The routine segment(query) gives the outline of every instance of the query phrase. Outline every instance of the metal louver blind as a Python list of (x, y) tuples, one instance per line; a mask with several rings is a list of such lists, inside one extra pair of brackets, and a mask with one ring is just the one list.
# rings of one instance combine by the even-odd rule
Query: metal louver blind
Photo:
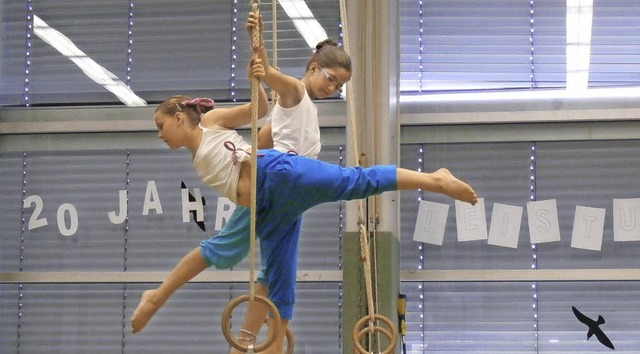
[[(486, 245), (486, 241), (457, 242), (455, 208), (453, 199), (436, 194), (425, 192), (420, 195), (413, 192), (402, 192), (402, 215), (403, 251), (412, 257), (402, 257), (402, 269), (416, 269), (420, 255), (424, 257), (423, 269), (525, 269), (531, 266), (531, 254), (526, 223), (522, 223), (518, 249), (509, 249)], [(526, 143), (486, 143), (482, 144), (446, 144), (402, 145), (402, 166), (415, 169), (419, 159), (422, 159), (422, 171), (432, 172), (442, 167), (448, 168), (455, 176), (471, 183), (479, 196), (484, 198), (488, 225), (491, 218), (493, 202), (523, 207), (530, 199), (530, 145)], [(423, 245), (421, 250), (416, 250), (416, 243), (412, 240), (418, 209), (418, 197), (424, 200), (450, 205), (442, 247), (428, 244)]]
[[(116, 2), (63, 0), (54, 2), (38, 1), (31, 1), (32, 11), (28, 11), (29, 16), (40, 19), (53, 29), (63, 34), (81, 51), (89, 58), (123, 82), (127, 83), (127, 37), (128, 7), (126, 2)], [(24, 74), (28, 82), (29, 101), (31, 105), (58, 103), (100, 103), (117, 101), (114, 96), (103, 87), (88, 77), (83, 70), (37, 35), (34, 28), (26, 42), (22, 41), (28, 48), (29, 53), (28, 74)], [(88, 69), (95, 74), (99, 73), (95, 66)], [(24, 51), (21, 56), (25, 56)]]
[(452, 282), (438, 282), (434, 283), (403, 283), (401, 289), (408, 297), (407, 314), (407, 333), (406, 338), (408, 353), (472, 353), (476, 354), (515, 353), (538, 353), (535, 348), (534, 315), (532, 308), (532, 293), (530, 284), (502, 282), (487, 283), (473, 282), (458, 283)]
[(406, 93), (490, 90), (499, 90), (564, 87), (566, 67), (565, 62), (565, 23), (566, 3), (548, 0), (524, 1), (497, 1), (433, 0), (417, 1), (401, 0), (401, 90)]
[(72, 353), (117, 353), (122, 352), (122, 307), (123, 299), (122, 286), (118, 284), (27, 284), (22, 286), (21, 296), (21, 318), (19, 331), (20, 341), (20, 352), (35, 353), (52, 351)]
[[(246, 39), (247, 35), (242, 22), (233, 24), (233, 2), (225, 1), (204, 1), (190, 0), (177, 3), (169, 1), (142, 0), (135, 3), (132, 58), (132, 89), (149, 101), (160, 101), (176, 94), (183, 94), (195, 97), (213, 97), (219, 99), (227, 99), (231, 83), (232, 36)], [(244, 77), (246, 71), (244, 67), (238, 67), (235, 76)], [(232, 34), (232, 26), (236, 26), (236, 32)], [(242, 45), (235, 42), (236, 47)]]
[[(472, 183), (481, 197), (485, 197), (486, 222), (489, 228), (493, 203), (501, 203), (524, 207), (517, 250), (488, 245), (486, 241), (457, 242), (453, 203), (446, 199), (426, 193), (402, 193), (402, 232), (401, 265), (403, 270), (455, 270), (546, 269), (614, 269), (637, 268), (638, 242), (613, 242), (612, 199), (639, 198), (637, 140), (601, 141), (403, 145), (402, 150), (402, 166), (431, 172), (439, 167), (447, 167), (456, 175)], [(439, 281), (435, 282), (402, 282), (401, 290), (407, 295), (407, 345), (411, 353), (445, 353), (450, 352), (491, 353), (583, 353), (609, 350), (594, 337), (586, 341), (587, 326), (578, 321), (572, 310), (573, 305), (594, 321), (601, 315), (607, 320), (601, 327), (615, 346), (617, 352), (637, 353), (640, 338), (637, 299), (640, 294), (637, 281), (588, 281), (456, 282)], [(561, 241), (539, 244), (534, 248), (530, 245), (526, 211), (526, 204), (533, 192), (535, 200), (557, 199)], [(451, 205), (443, 245), (439, 246), (412, 241), (418, 206), (418, 198)], [(602, 251), (589, 251), (570, 247), (576, 205), (606, 209)]]
[(0, 204), (2, 208), (0, 215), (0, 231), (3, 235), (0, 238), (0, 272), (19, 271), (20, 250), (22, 237), (21, 229), (22, 225), (22, 200), (23, 182), (22, 178), (23, 168), (23, 155), (18, 153), (0, 153)]
[[(23, 154), (2, 152), (0, 156), (0, 207), (2, 211), (0, 215), (0, 272), (15, 272), (20, 270), (20, 261), (23, 236), (21, 229), (22, 225), (22, 218), (23, 162)], [(0, 284), (0, 354), (7, 354), (14, 353), (20, 339), (18, 335), (18, 327), (21, 323), (20, 310), (20, 286), (16, 284)]]
[[(186, 0), (178, 4), (168, 0), (148, 0), (115, 2), (68, 0), (49, 2), (40, 0), (2, 1), (0, 9), (2, 20), (0, 35), (0, 105), (112, 104), (118, 102), (115, 96), (83, 74), (77, 66), (28, 30), (28, 19), (35, 15), (66, 36), (87, 55), (128, 85), (147, 102), (156, 102), (177, 93), (199, 96), (210, 96), (219, 101), (246, 100), (249, 96), (246, 67), (249, 56), (249, 45), (243, 22), (250, 5), (244, 2)], [(423, 1), (400, 0), (401, 64), (401, 90), (405, 95), (432, 92), (561, 88), (565, 87), (566, 67), (566, 2), (552, 0), (512, 1), (427, 0)], [(637, 54), (640, 43), (640, 4), (633, 0), (594, 3), (589, 87), (636, 86), (640, 84), (640, 60)], [(301, 76), (311, 51), (283, 9), (278, 7), (279, 68), (288, 75)], [(307, 0), (306, 4), (331, 38), (340, 40), (338, 1)], [(265, 3), (262, 8), (265, 20), (267, 48), (271, 48), (270, 7)]]
[(591, 58), (589, 78), (589, 87), (628, 86), (640, 86), (640, 63), (638, 58), (640, 51), (640, 2), (632, 0), (614, 2), (594, 1), (594, 6), (591, 48)]
[[(117, 98), (100, 84), (93, 81), (74, 63), (27, 27), (36, 16), (51, 28), (65, 36), (91, 60), (108, 72), (118, 80), (129, 86), (136, 94), (149, 103), (160, 101), (179, 93), (192, 96), (211, 97), (219, 101), (249, 100), (250, 96), (246, 68), (250, 55), (249, 41), (245, 26), (246, 17), (250, 7), (249, 2), (209, 1), (188, 0), (178, 3), (168, 0), (151, 0), (108, 2), (96, 0), (63, 0), (52, 2), (37, 0), (10, 1), (2, 0), (2, 26), (0, 86), (0, 105), (116, 104), (120, 103)], [(279, 67), (284, 73), (298, 77), (303, 74), (306, 63), (312, 52), (282, 7), (278, 6), (278, 45)], [(331, 38), (340, 40), (338, 1), (306, 1), (309, 9)], [(265, 23), (265, 36), (267, 48), (271, 48), (271, 5), (265, 2), (261, 7)]]
[[(315, 42), (312, 48), (302, 36), (289, 16), (279, 4), (277, 10), (277, 44), (278, 66), (283, 73), (297, 78), (302, 78), (308, 61), (315, 50)], [(335, 0), (304, 0), (314, 17), (326, 32), (328, 38), (341, 45), (342, 33), (340, 21), (339, 2)], [(236, 78), (240, 83), (240, 87), (250, 87), (246, 73), (246, 67), (251, 56), (248, 35), (238, 36), (239, 41), (236, 47), (238, 61), (236, 65), (237, 69)], [(271, 5), (271, 1), (264, 1), (260, 11), (265, 25), (264, 36), (266, 48), (270, 59), (273, 60), (273, 21)], [(241, 30), (246, 33), (244, 26), (246, 15), (250, 10), (249, 2), (240, 2), (238, 11)], [(239, 96), (250, 98), (250, 92)]]
[(599, 316), (603, 316), (605, 323), (599, 326), (614, 346), (616, 353), (637, 353), (640, 346), (639, 324), (640, 306), (639, 298), (640, 290), (640, 282), (626, 282), (611, 281), (607, 282), (570, 282), (566, 283), (546, 282), (538, 284), (539, 297), (538, 336), (540, 353), (569, 353), (573, 354), (588, 353), (600, 353), (611, 350), (599, 342), (595, 335), (587, 341), (587, 326), (577, 320), (572, 311), (572, 306), (592, 320), (597, 320)]
[[(434, 282), (402, 282), (401, 291), (407, 295), (407, 343), (408, 353), (435, 353), (464, 352), (485, 354), (506, 353), (535, 353), (534, 313), (531, 307), (533, 294), (530, 283)], [(402, 235), (401, 268), (433, 270), (525, 269), (530, 268), (532, 257), (526, 232), (521, 232), (518, 249), (509, 249), (486, 245), (486, 241), (457, 242), (455, 206), (451, 199), (432, 193), (403, 192), (401, 229)], [(529, 199), (529, 182), (530, 148), (528, 143), (485, 143), (481, 144), (444, 144), (402, 145), (402, 167), (432, 172), (442, 167), (448, 168), (454, 175), (472, 184), (480, 196), (485, 198), (485, 210), (490, 221), (493, 202), (515, 205), (524, 205)], [(413, 235), (418, 209), (418, 199), (450, 205), (443, 244), (438, 246), (413, 241)]]
[(23, 93), (25, 81), (25, 57), (26, 21), (26, 3), (22, 2), (2, 0), (0, 4), (0, 16), (1, 20), (0, 27), (0, 105), (13, 105), (15, 106), (23, 104)]
[(66, 152), (53, 151), (27, 153), (25, 169), (25, 196), (27, 205), (25, 209), (24, 256), (22, 263), (24, 271), (123, 271), (123, 245), (124, 233), (123, 226), (111, 223), (108, 217), (108, 211), (117, 210), (118, 191), (125, 188), (126, 155), (124, 151), (97, 152), (93, 151)]
[(0, 284), (0, 354), (12, 354), (16, 352), (16, 347), (20, 339), (18, 336), (18, 324), (20, 323), (19, 308), (19, 285), (13, 284)]
[[(560, 269), (565, 268), (637, 268), (638, 264), (634, 260), (640, 251), (640, 244), (636, 242), (613, 242), (613, 199), (640, 198), (640, 181), (637, 177), (640, 169), (640, 157), (637, 153), (638, 140), (624, 141), (558, 142), (538, 143), (537, 148), (537, 179), (538, 199), (542, 200), (556, 198), (561, 236), (561, 243), (539, 244), (538, 260), (540, 268)], [(582, 206), (605, 209), (603, 244), (601, 252), (595, 252), (571, 248), (571, 238), (576, 206)]]
[[(191, 166), (188, 151), (146, 150), (113, 150), (49, 151), (1, 154), (1, 185), (4, 215), (0, 216), (1, 272), (15, 272), (22, 268), (30, 272), (107, 272), (169, 272), (186, 253), (198, 246), (200, 240), (217, 234), (218, 195), (202, 184)], [(19, 344), (21, 352), (41, 352), (47, 350), (84, 353), (173, 353), (186, 350), (191, 353), (211, 353), (212, 348), (228, 348), (220, 330), (220, 317), (230, 299), (247, 293), (247, 278), (242, 278), (236, 283), (189, 283), (176, 292), (141, 335), (131, 336), (128, 323), (143, 291), (158, 285), (154, 283), (48, 283), (0, 284), (0, 353), (13, 353)], [(296, 306), (293, 319), (297, 347), (309, 353), (338, 352), (340, 342), (341, 287), (337, 282), (298, 283)], [(338, 271), (341, 244), (340, 203), (327, 203), (305, 213), (301, 237), (299, 270)], [(205, 232), (190, 219), (186, 224), (182, 219), (181, 181), (191, 190), (199, 188), (205, 200)], [(121, 190), (127, 190), (127, 220), (115, 224), (109, 219), (108, 212), (119, 212), (118, 197)], [(318, 158), (337, 164), (341, 162), (342, 146), (326, 146)], [(22, 198), (38, 196), (40, 201), (31, 203), (24, 209), (25, 229), (21, 234)], [(34, 214), (36, 220), (47, 220), (47, 224), (29, 229), (28, 223)], [(157, 201), (161, 208), (152, 208), (144, 216), (145, 200)], [(243, 308), (238, 308), (233, 318), (236, 328), (243, 317)], [(63, 235), (70, 230), (77, 216), (77, 230), (70, 235)], [(233, 270), (248, 269), (246, 259)]]

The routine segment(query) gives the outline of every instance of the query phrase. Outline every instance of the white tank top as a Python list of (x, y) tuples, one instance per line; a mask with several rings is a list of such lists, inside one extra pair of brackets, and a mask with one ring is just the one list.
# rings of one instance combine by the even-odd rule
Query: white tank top
[(303, 98), (299, 104), (291, 108), (284, 108), (277, 103), (274, 106), (268, 119), (271, 123), (272, 129), (272, 136), (274, 143), (274, 149), (284, 153), (293, 151), (301, 156), (316, 158), (321, 150), (320, 133), (317, 110), (316, 106), (308, 95), (305, 88)]
[[(235, 203), (237, 202), (237, 188), (241, 162), (249, 159), (248, 151), (251, 149), (251, 145), (246, 142), (238, 133), (236, 130), (212, 130), (199, 125), (202, 130), (202, 139), (193, 160), (193, 167), (205, 185), (213, 188), (220, 194), (226, 197)], [(234, 152), (225, 147), (225, 142), (229, 148), (236, 147)]]

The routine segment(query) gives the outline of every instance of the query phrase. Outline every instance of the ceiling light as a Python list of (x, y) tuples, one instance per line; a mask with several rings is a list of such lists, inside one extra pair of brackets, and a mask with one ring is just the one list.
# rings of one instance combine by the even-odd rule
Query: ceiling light
[(122, 102), (129, 106), (147, 106), (146, 102), (138, 96), (124, 83), (115, 75), (89, 57), (83, 52), (67, 37), (60, 32), (52, 28), (36, 15), (34, 15), (34, 34), (53, 47), (76, 64), (87, 76), (97, 83), (101, 85), (111, 92)]
[(325, 30), (316, 19), (304, 0), (278, 0), (281, 6), (294, 23), (294, 25), (306, 41), (310, 48), (315, 48), (318, 43), (328, 38)]

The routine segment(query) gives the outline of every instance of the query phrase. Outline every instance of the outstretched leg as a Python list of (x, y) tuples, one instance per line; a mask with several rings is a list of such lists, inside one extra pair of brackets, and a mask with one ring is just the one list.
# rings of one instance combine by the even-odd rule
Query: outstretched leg
[(203, 271), (208, 267), (201, 255), (200, 247), (197, 247), (184, 256), (158, 288), (147, 290), (143, 292), (141, 299), (131, 318), (131, 328), (133, 333), (137, 333), (143, 329), (151, 318), (163, 305), (166, 301), (177, 289)]
[(454, 199), (463, 201), (475, 205), (477, 201), (477, 195), (471, 186), (452, 175), (449, 170), (445, 168), (441, 168), (432, 173), (426, 173), (414, 171), (402, 168), (398, 168), (396, 173), (397, 177), (397, 184), (398, 190), (417, 189), (421, 188), (427, 191), (446, 195)]
[(422, 189), (473, 204), (477, 202), (476, 193), (470, 185), (454, 177), (448, 170), (443, 168), (431, 173), (418, 172), (390, 165), (378, 165), (366, 168), (358, 167), (342, 167), (324, 162), (297, 156), (279, 155), (266, 151), (259, 161), (261, 174), (259, 172), (264, 192), (259, 191), (259, 202), (264, 209), (276, 209), (281, 215), (283, 210), (291, 210), (291, 217), (321, 203), (343, 200), (361, 199), (388, 191)]
[(245, 257), (249, 250), (249, 208), (237, 207), (223, 229), (215, 236), (207, 240), (203, 240), (198, 247), (191, 251), (181, 259), (163, 282), (159, 288), (148, 290), (143, 293), (141, 300), (132, 317), (131, 323), (132, 331), (136, 333), (143, 329), (149, 320), (164, 303), (177, 289), (207, 268), (213, 266), (219, 269), (225, 269), (233, 267)]

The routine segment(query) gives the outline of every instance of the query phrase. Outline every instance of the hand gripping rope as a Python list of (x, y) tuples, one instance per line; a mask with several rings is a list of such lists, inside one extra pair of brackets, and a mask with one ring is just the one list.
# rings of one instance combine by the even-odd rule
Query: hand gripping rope
[[(250, 264), (249, 295), (245, 295), (238, 297), (229, 303), (223, 312), (221, 324), (223, 334), (228, 343), (234, 348), (242, 352), (251, 354), (262, 351), (270, 347), (276, 340), (279, 336), (281, 318), (278, 310), (274, 304), (267, 298), (255, 294), (255, 258), (256, 222), (256, 212), (257, 196), (256, 192), (257, 184), (257, 172), (258, 130), (257, 126), (258, 118), (258, 105), (259, 89), (260, 81), (256, 78), (252, 78), (251, 83), (251, 97), (252, 119), (251, 124), (252, 152), (250, 155), (251, 167), (251, 179), (252, 183), (251, 194), (250, 223)], [(242, 345), (238, 340), (245, 337), (235, 339), (231, 333), (230, 321), (232, 312), (240, 303), (258, 301), (270, 308), (274, 325), (267, 332), (267, 338), (260, 344), (250, 344), (246, 346)], [(253, 59), (257, 59), (257, 49), (261, 47), (259, 29), (255, 28), (252, 33), (252, 39)], [(293, 353), (294, 340), (292, 335), (287, 328), (287, 353)], [(259, 14), (259, 0), (251, 0), (252, 12)], [(276, 21), (276, 0), (273, 0), (273, 8), (274, 24)], [(255, 339), (256, 335), (247, 331), (240, 331), (254, 337), (248, 339)], [(275, 35), (274, 37), (274, 47), (275, 45)]]
[[(359, 213), (358, 224), (360, 232), (360, 242), (361, 258), (365, 282), (365, 288), (367, 300), (368, 314), (359, 320), (354, 327), (352, 334), (352, 340), (354, 345), (354, 349), (360, 354), (369, 354), (370, 352), (363, 347), (361, 343), (367, 335), (370, 338), (377, 333), (385, 335), (389, 341), (389, 347), (380, 353), (385, 354), (390, 354), (394, 352), (397, 339), (397, 331), (395, 325), (386, 317), (376, 313), (371, 275), (370, 249), (367, 229), (365, 225), (365, 201), (361, 199), (358, 203), (358, 209)], [(354, 153), (355, 161), (359, 161), (360, 155), (360, 149), (357, 142), (357, 125), (355, 119), (352, 85), (347, 85), (347, 104), (353, 144), (352, 149)], [(349, 36), (347, 22), (347, 17), (345, 0), (339, 0), (341, 20), (343, 27), (343, 43), (345, 51), (349, 54)], [(389, 329), (379, 326), (382, 321)]]

